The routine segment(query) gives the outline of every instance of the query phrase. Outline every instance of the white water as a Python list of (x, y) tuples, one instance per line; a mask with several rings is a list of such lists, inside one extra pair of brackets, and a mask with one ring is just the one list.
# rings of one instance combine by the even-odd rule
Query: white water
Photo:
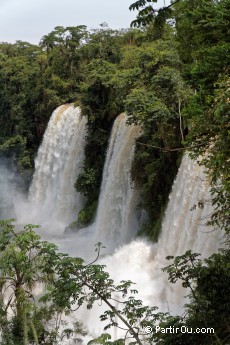
[[(157, 305), (161, 310), (169, 310), (173, 313), (181, 313), (184, 302), (183, 297), (187, 294), (186, 290), (182, 288), (180, 284), (174, 285), (168, 283), (167, 275), (160, 270), (171, 263), (164, 258), (170, 255), (183, 255), (188, 249), (193, 252), (200, 253), (202, 257), (207, 257), (220, 248), (221, 235), (218, 231), (214, 231), (209, 227), (205, 225), (207, 219), (211, 212), (209, 186), (207, 179), (203, 172), (203, 169), (185, 155), (183, 159), (176, 179), (173, 186), (165, 216), (162, 226), (162, 231), (158, 243), (153, 244), (143, 239), (137, 239), (117, 250), (115, 254), (102, 260), (106, 265), (113, 278), (117, 281), (125, 279), (129, 279), (138, 284), (136, 286), (139, 291), (139, 295), (147, 305)], [(203, 209), (193, 206), (201, 200), (205, 204)]]
[[(79, 210), (83, 207), (84, 199), (81, 194), (75, 191), (74, 184), (83, 164), (86, 129), (87, 118), (81, 116), (79, 108), (75, 108), (71, 104), (58, 107), (52, 114), (35, 162), (35, 171), (29, 193), (29, 205), (26, 206), (29, 213), (19, 209), (18, 212), (20, 218), (20, 222), (25, 223), (29, 220), (49, 228), (50, 234), (54, 228), (54, 234), (62, 233), (66, 225), (76, 220)], [(25, 218), (26, 219), (22, 219), (23, 212)]]
[(126, 126), (127, 115), (121, 114), (116, 118), (111, 135), (103, 172), (103, 176), (96, 219), (94, 227), (95, 238), (100, 241), (112, 250), (118, 247), (119, 245), (124, 244), (131, 240), (137, 232), (139, 225), (137, 205), (138, 196), (136, 191), (131, 185), (131, 178), (130, 173), (135, 147), (135, 140), (140, 134), (140, 130), (138, 126), (132, 125)]
[[(158, 243), (153, 244), (144, 239), (139, 239), (129, 242), (136, 233), (138, 226), (138, 213), (136, 209), (138, 198), (136, 191), (132, 189), (129, 175), (133, 152), (135, 139), (139, 134), (139, 129), (134, 126), (125, 126), (125, 115), (119, 116), (113, 129), (107, 154), (96, 221), (91, 227), (74, 234), (63, 234), (63, 230), (76, 216), (77, 212), (82, 206), (83, 200), (75, 191), (73, 186), (83, 161), (83, 155), (86, 120), (79, 115), (79, 110), (69, 106), (62, 106), (56, 110), (52, 116), (36, 161), (36, 170), (30, 192), (30, 205), (21, 203), (17, 208), (18, 218), (21, 223), (35, 222), (41, 224), (50, 225), (49, 230), (46, 234), (49, 240), (58, 243), (61, 251), (65, 251), (75, 256), (83, 256), (90, 259), (94, 252), (94, 244), (98, 241), (106, 243), (107, 249), (111, 254), (104, 257), (100, 262), (106, 264), (111, 276), (117, 281), (130, 279), (138, 284), (134, 287), (139, 290), (139, 296), (147, 305), (158, 305), (162, 311), (168, 309), (175, 313), (181, 311), (182, 297), (187, 293), (178, 286), (167, 284), (167, 276), (161, 272), (161, 268), (169, 263), (164, 259), (168, 255), (179, 255), (190, 249), (195, 252), (199, 252), (206, 257), (219, 248), (218, 232), (212, 232), (205, 225), (206, 217), (211, 211), (210, 206), (206, 206), (202, 209), (198, 208), (191, 210), (198, 200), (205, 201), (209, 199), (209, 191), (208, 184), (201, 168), (186, 156), (184, 157), (171, 193), (170, 198)], [(90, 334), (94, 337), (102, 332), (102, 323), (97, 320), (101, 312), (101, 307), (89, 311), (83, 310), (73, 316), (82, 320), (86, 325)], [(57, 223), (59, 232), (55, 231)], [(27, 210), (22, 218), (23, 210)], [(115, 246), (117, 250), (113, 253)]]
[[(202, 257), (207, 257), (218, 250), (220, 241), (220, 234), (205, 225), (208, 216), (211, 211), (210, 202), (209, 185), (201, 167), (185, 155), (173, 186), (162, 227), (162, 231), (158, 243), (153, 244), (145, 239), (137, 239), (117, 249), (114, 254), (107, 256), (100, 260), (100, 263), (107, 265), (106, 269), (117, 283), (121, 280), (130, 280), (136, 283), (133, 287), (139, 291), (138, 298), (141, 298), (146, 305), (158, 306), (161, 311), (169, 311), (174, 314), (181, 314), (183, 311), (182, 307), (185, 302), (183, 297), (189, 293), (179, 284), (170, 284), (167, 279), (167, 275), (160, 270), (171, 263), (164, 258), (169, 255), (183, 255), (187, 249), (193, 252), (201, 253)], [(103, 332), (102, 322), (98, 322), (100, 313), (101, 315), (103, 307), (95, 307), (92, 312), (85, 310), (80, 311), (76, 316), (83, 320), (86, 325), (91, 336), (95, 337)], [(193, 206), (199, 201), (203, 201), (205, 205), (203, 209)], [(120, 331), (114, 330), (114, 337), (121, 335)]]
[(82, 229), (77, 233), (71, 233), (55, 240), (63, 251), (65, 251), (74, 256), (79, 256), (89, 260), (93, 259), (95, 255), (94, 246), (99, 240), (106, 247), (102, 253), (110, 254), (121, 245), (129, 242), (136, 234), (140, 225), (140, 211), (138, 211), (138, 193), (132, 186), (130, 172), (135, 146), (135, 140), (140, 134), (140, 130), (138, 126), (130, 125), (126, 125), (126, 114), (121, 114), (116, 119), (113, 126), (108, 146), (104, 168), (101, 188), (99, 198), (99, 202), (95, 222), (87, 228)]

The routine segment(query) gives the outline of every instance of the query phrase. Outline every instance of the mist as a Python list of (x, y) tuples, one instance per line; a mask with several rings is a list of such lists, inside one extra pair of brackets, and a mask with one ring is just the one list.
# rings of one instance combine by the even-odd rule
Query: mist
[(22, 177), (17, 173), (16, 168), (12, 165), (12, 161), (6, 157), (2, 156), (0, 158), (0, 219), (11, 219), (17, 217), (17, 210), (16, 212), (17, 203), (20, 203), (26, 200), (26, 185), (28, 181)]

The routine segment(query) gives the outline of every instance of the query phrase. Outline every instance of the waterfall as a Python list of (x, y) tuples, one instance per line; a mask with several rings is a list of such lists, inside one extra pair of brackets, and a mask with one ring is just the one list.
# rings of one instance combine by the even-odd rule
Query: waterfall
[[(162, 272), (160, 269), (170, 264), (165, 258), (170, 255), (176, 256), (184, 254), (188, 250), (201, 254), (201, 257), (207, 257), (218, 250), (221, 240), (221, 235), (219, 231), (214, 231), (211, 227), (206, 225), (206, 223), (212, 211), (212, 207), (210, 201), (210, 196), (209, 183), (202, 167), (185, 155), (183, 159), (174, 183), (172, 189), (162, 226), (162, 230), (159, 238), (158, 243), (153, 244), (144, 239), (137, 239), (117, 250), (115, 254), (102, 260), (107, 267), (113, 278), (118, 281), (125, 279), (129, 279), (137, 283), (136, 287), (140, 291), (140, 296), (146, 304), (158, 306), (162, 310), (169, 310), (174, 313), (181, 313), (184, 302), (183, 296), (187, 295), (187, 291), (182, 288), (180, 284), (170, 284), (167, 279), (167, 274)], [(204, 207), (197, 207), (199, 200)]]
[[(205, 175), (203, 167), (198, 164), (185, 155), (183, 159), (176, 179), (173, 186), (164, 221), (162, 226), (163, 230), (159, 242), (159, 256), (165, 257), (171, 253), (174, 255), (180, 255), (189, 249), (201, 253), (205, 257), (209, 256), (214, 251), (218, 250), (219, 241), (217, 240), (219, 232), (206, 225), (213, 210), (211, 203), (211, 198), (208, 177)], [(168, 243), (167, 247), (163, 244)]]
[(124, 113), (118, 116), (114, 123), (110, 139), (103, 172), (103, 176), (96, 219), (94, 226), (95, 230), (95, 238), (110, 247), (110, 250), (128, 242), (137, 233), (139, 224), (138, 217), (137, 203), (138, 197), (137, 192), (131, 184), (131, 178), (130, 173), (135, 147), (135, 140), (140, 134), (140, 129), (137, 125), (126, 125), (127, 117)]
[[(215, 231), (205, 224), (211, 212), (209, 184), (202, 167), (185, 155), (183, 159), (174, 183), (172, 189), (162, 226), (162, 231), (157, 243), (152, 243), (144, 238), (135, 239), (119, 248), (112, 254), (101, 258), (98, 263), (105, 265), (111, 277), (117, 284), (122, 280), (130, 280), (135, 282), (134, 288), (139, 291), (138, 298), (142, 299), (145, 305), (158, 306), (160, 311), (168, 311), (174, 314), (180, 314), (183, 312), (184, 298), (188, 293), (180, 284), (172, 284), (168, 282), (167, 274), (163, 273), (161, 269), (170, 264), (165, 258), (169, 255), (183, 255), (187, 249), (201, 254), (201, 257), (208, 257), (220, 247), (221, 236), (219, 232)], [(91, 312), (83, 309), (76, 316), (86, 325), (90, 335), (95, 337), (103, 332), (103, 323), (99, 322), (99, 315), (101, 315), (103, 307), (95, 306)], [(121, 331), (111, 331), (114, 338), (122, 336)], [(204, 204), (204, 208), (194, 207), (199, 201)], [(104, 203), (106, 210), (110, 207)], [(87, 341), (82, 343), (86, 345)]]
[(136, 234), (140, 225), (140, 212), (138, 208), (139, 197), (137, 191), (132, 186), (130, 173), (135, 147), (135, 140), (140, 134), (140, 127), (126, 124), (127, 118), (126, 114), (120, 114), (116, 119), (113, 126), (109, 142), (103, 171), (103, 175), (96, 218), (93, 224), (86, 228), (81, 229), (78, 233), (69, 233), (67, 237), (63, 236), (59, 239), (54, 239), (60, 247), (62, 251), (67, 251), (70, 255), (82, 257), (89, 261), (94, 259), (94, 246), (97, 242), (101, 242), (107, 248), (103, 250), (103, 254), (112, 254), (116, 248), (129, 242)]
[[(55, 241), (63, 252), (67, 252), (71, 255), (83, 257), (89, 262), (94, 256), (94, 244), (99, 241), (106, 245), (106, 249), (101, 254), (110, 254), (102, 258), (99, 263), (105, 264), (108, 271), (116, 282), (123, 280), (131, 280), (137, 283), (135, 287), (139, 290), (139, 296), (147, 305), (156, 305), (162, 310), (169, 310), (174, 313), (181, 313), (184, 301), (183, 296), (188, 293), (177, 284), (173, 285), (168, 282), (166, 274), (162, 273), (161, 268), (169, 264), (165, 257), (169, 255), (181, 255), (187, 250), (201, 253), (203, 257), (207, 257), (217, 250), (219, 246), (219, 232), (215, 231), (205, 225), (208, 216), (212, 211), (210, 200), (209, 184), (202, 167), (185, 155), (184, 156), (172, 189), (162, 226), (161, 234), (157, 243), (150, 243), (147, 239), (141, 238), (132, 240), (138, 230), (139, 222), (139, 215), (137, 210), (138, 194), (132, 186), (130, 178), (130, 171), (134, 150), (135, 139), (140, 135), (140, 129), (133, 125), (126, 126), (126, 114), (121, 114), (115, 121), (111, 134), (105, 162), (97, 213), (95, 221), (91, 226), (76, 233), (65, 235), (54, 239), (51, 232), (47, 234), (50, 240)], [(74, 161), (72, 154), (77, 158), (76, 167), (78, 168), (82, 161), (85, 131), (85, 119), (77, 116), (70, 117), (75, 113), (79, 114), (79, 110), (69, 106), (63, 106), (55, 111), (50, 121), (37, 159), (35, 176), (30, 191), (31, 199), (39, 200), (43, 198), (49, 202), (45, 195), (55, 195), (53, 202), (59, 204), (66, 193), (59, 196), (60, 191), (65, 189), (60, 187), (60, 182), (65, 174), (67, 164)], [(97, 320), (102, 310), (99, 306), (90, 313), (85, 310), (76, 316), (86, 322), (89, 332), (95, 335), (103, 331), (103, 325)], [(72, 143), (81, 153), (74, 152), (73, 148), (67, 139), (67, 133), (72, 130), (71, 120), (78, 122), (76, 132)], [(76, 180), (76, 168), (68, 167), (70, 174), (68, 180)], [(204, 204), (203, 208), (195, 206), (199, 201)], [(57, 127), (59, 123), (62, 130), (58, 132)], [(63, 158), (59, 157), (63, 154)]]
[(50, 228), (60, 228), (61, 232), (64, 226), (75, 220), (79, 211), (83, 206), (84, 199), (80, 193), (77, 193), (74, 187), (77, 175), (82, 167), (84, 156), (84, 150), (86, 131), (86, 117), (82, 117), (79, 109), (70, 104), (58, 107), (53, 113), (48, 124), (46, 131), (35, 162), (35, 171), (29, 193), (31, 219), (39, 224), (47, 226)]
[[(43, 139), (35, 164), (35, 172), (29, 194), (29, 204), (17, 206), (20, 222), (42, 224), (50, 228), (46, 233), (47, 239), (58, 244), (60, 251), (68, 253), (73, 256), (84, 257), (89, 263), (94, 254), (94, 244), (99, 241), (106, 245), (105, 255), (97, 262), (106, 265), (106, 270), (116, 282), (123, 280), (130, 280), (136, 283), (135, 289), (139, 290), (138, 298), (142, 299), (144, 304), (157, 306), (163, 311), (168, 310), (173, 313), (182, 313), (183, 296), (188, 293), (178, 285), (168, 284), (167, 275), (162, 273), (161, 268), (169, 264), (164, 258), (169, 255), (181, 255), (187, 250), (201, 253), (203, 257), (207, 257), (217, 250), (219, 246), (219, 232), (213, 230), (205, 225), (208, 216), (211, 212), (209, 184), (202, 168), (185, 154), (172, 189), (162, 226), (161, 234), (157, 243), (151, 243), (146, 238), (133, 239), (138, 230), (140, 222), (140, 213), (137, 208), (138, 202), (138, 192), (132, 187), (130, 172), (135, 146), (135, 140), (140, 134), (140, 129), (134, 125), (126, 125), (126, 117), (123, 113), (115, 120), (108, 147), (104, 168), (96, 220), (90, 227), (83, 229), (76, 233), (63, 234), (64, 227), (75, 219), (78, 211), (83, 207), (84, 200), (80, 194), (75, 191), (74, 184), (83, 162), (86, 131), (86, 118), (81, 116), (79, 108), (75, 108), (71, 105), (65, 105), (56, 109), (52, 115)], [(89, 311), (81, 308), (75, 316), (86, 325), (90, 335), (96, 336), (103, 332), (103, 323), (99, 321), (99, 316), (102, 312), (101, 307), (96, 307)], [(196, 207), (199, 200), (204, 207)], [(22, 218), (22, 207), (26, 209)]]

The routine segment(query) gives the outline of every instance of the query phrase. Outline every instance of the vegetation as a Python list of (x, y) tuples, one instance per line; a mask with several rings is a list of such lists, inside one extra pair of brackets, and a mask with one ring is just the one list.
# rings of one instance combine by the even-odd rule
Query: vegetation
[(191, 89), (186, 100), (186, 104), (180, 112), (189, 134), (182, 143), (191, 151), (192, 157), (196, 158), (203, 154), (200, 164), (203, 164), (210, 179), (212, 190), (212, 203), (216, 208), (209, 222), (214, 226), (220, 227), (229, 233), (229, 202), (230, 198), (229, 181), (230, 170), (229, 157), (229, 91), (229, 27), (230, 9), (228, 0), (218, 1), (207, 0), (197, 1), (189, 1), (185, 0), (173, 1), (169, 6), (161, 8), (157, 11), (154, 10), (154, 1), (148, 0), (134, 2), (129, 9), (139, 9), (139, 15), (132, 25), (148, 25), (150, 21), (155, 29), (162, 30), (167, 25), (167, 21), (172, 22), (175, 29), (175, 35), (176, 45), (180, 60), (183, 80)]
[[(195, 158), (206, 152), (204, 162), (212, 183), (213, 203), (218, 206), (210, 221), (211, 224), (227, 229), (229, 225), (227, 219), (229, 196), (229, 186), (228, 182), (229, 166), (227, 158), (229, 153), (228, 115), (228, 93), (229, 39), (227, 23), (229, 12), (228, 1), (176, 1), (168, 6), (155, 11), (152, 6), (155, 2), (147, 1), (137, 1), (129, 7), (140, 11), (135, 25), (146, 25), (137, 29), (115, 31), (102, 24), (100, 29), (88, 32), (85, 26), (65, 27), (58, 26), (50, 33), (41, 38), (40, 47), (19, 41), (14, 44), (4, 43), (0, 44), (1, 58), (0, 82), (1, 86), (0, 99), (1, 126), (0, 149), (15, 162), (19, 171), (23, 174), (31, 175), (33, 168), (33, 161), (51, 113), (58, 105), (68, 102), (74, 102), (81, 105), (82, 113), (88, 117), (88, 133), (83, 171), (76, 178), (76, 189), (86, 196), (86, 205), (79, 215), (78, 223), (82, 225), (90, 223), (94, 217), (97, 205), (106, 150), (110, 133), (114, 120), (119, 113), (125, 110), (129, 116), (129, 123), (133, 122), (141, 126), (143, 133), (137, 144), (132, 170), (132, 177), (141, 194), (141, 202), (140, 207), (146, 210), (148, 217), (147, 223), (143, 225), (142, 232), (156, 240), (161, 227), (159, 215), (163, 215), (172, 183), (175, 177), (182, 153), (187, 147)], [(147, 20), (146, 11), (151, 11), (151, 16)]]
[(57, 257), (57, 247), (53, 244), (41, 241), (39, 236), (34, 231), (38, 226), (26, 225), (22, 231), (16, 231), (11, 221), (1, 221), (0, 246), (1, 251), (0, 258), (0, 268), (1, 272), (0, 285), (0, 318), (1, 344), (8, 345), (27, 345), (33, 341), (36, 345), (41, 343), (46, 340), (45, 344), (54, 344), (58, 337), (58, 320), (60, 319), (61, 309), (49, 303), (45, 295), (40, 298), (37, 290), (42, 290), (45, 286), (48, 292), (51, 287), (55, 274), (55, 266)]
[[(67, 315), (85, 305), (88, 309), (92, 309), (95, 304), (104, 304), (107, 308), (100, 317), (101, 322), (105, 322), (104, 331), (114, 327), (120, 327), (124, 332), (124, 336), (112, 342), (110, 334), (104, 333), (96, 339), (92, 340), (87, 344), (124, 345), (127, 338), (134, 344), (142, 345), (155, 343), (160, 345), (175, 344), (228, 344), (230, 336), (229, 325), (230, 320), (229, 287), (230, 270), (228, 249), (223, 250), (202, 261), (198, 258), (199, 254), (194, 254), (189, 251), (178, 257), (167, 257), (174, 262), (162, 270), (167, 271), (171, 284), (180, 281), (183, 287), (190, 289), (189, 302), (186, 307), (186, 313), (183, 317), (171, 315), (157, 311), (157, 307), (144, 306), (141, 300), (134, 296), (138, 293), (131, 281), (122, 281), (117, 285), (109, 276), (104, 266), (95, 264), (102, 247), (100, 242), (96, 247), (97, 256), (94, 262), (86, 263), (80, 258), (72, 258), (65, 254), (59, 253), (55, 245), (42, 241), (34, 231), (36, 227), (29, 225), (25, 226), (23, 230), (15, 229), (11, 221), (1, 221), (0, 245), (1, 249), (0, 262), (1, 275), (0, 286), (0, 325), (2, 340), (2, 345), (27, 345), (31, 343), (53, 345), (62, 343), (65, 337), (77, 340), (79, 344), (86, 333), (81, 324), (77, 322), (70, 327), (65, 323), (61, 323), (61, 316)], [(199, 332), (195, 334), (184, 330), (196, 330), (206, 328), (212, 332)], [(167, 332), (161, 331), (169, 327), (183, 330), (178, 332)], [(40, 286), (40, 293), (36, 292)]]
[[(88, 138), (85, 152), (86, 156), (82, 172), (76, 179), (76, 187), (87, 199), (85, 208), (79, 212), (78, 224), (85, 225), (93, 219), (96, 208), (107, 144), (114, 119), (122, 111), (126, 111), (130, 122), (142, 127), (142, 135), (138, 140), (132, 168), (132, 178), (141, 195), (141, 207), (147, 211), (148, 219), (142, 231), (153, 239), (157, 239), (162, 215), (166, 206), (167, 198), (181, 158), (181, 153), (186, 150), (204, 166), (210, 180), (212, 203), (215, 209), (208, 223), (229, 233), (230, 170), (229, 103), (230, 92), (229, 67), (229, 25), (230, 11), (229, 0), (175, 0), (169, 5), (155, 10), (155, 0), (138, 0), (129, 7), (139, 11), (138, 17), (133, 23), (134, 29), (115, 31), (103, 24), (99, 30), (87, 31), (85, 26), (67, 27), (58, 27), (42, 38), (39, 46), (19, 41), (14, 44), (0, 43), (0, 151), (10, 158), (21, 174), (32, 175), (33, 161), (51, 113), (58, 105), (69, 102), (76, 102), (88, 118)], [(179, 281), (190, 291), (184, 316), (174, 316), (159, 312), (156, 307), (144, 306), (141, 300), (135, 298), (136, 291), (129, 280), (116, 285), (102, 266), (95, 263), (86, 264), (82, 259), (60, 254), (54, 245), (41, 240), (30, 224), (17, 232), (10, 221), (1, 222), (0, 245), (0, 326), (3, 345), (26, 345), (30, 343), (51, 345), (61, 343), (65, 337), (73, 336), (80, 341), (85, 332), (77, 322), (72, 329), (60, 323), (61, 315), (70, 314), (73, 307), (80, 307), (84, 304), (90, 309), (96, 303), (103, 302), (108, 308), (101, 316), (101, 322), (106, 321), (105, 330), (122, 325), (127, 334), (122, 338), (114, 341), (106, 332), (88, 344), (121, 345), (126, 343), (128, 338), (132, 344), (186, 345), (228, 344), (230, 340), (229, 280), (230, 274), (228, 247), (204, 260), (197, 259), (199, 255), (189, 252), (177, 258), (169, 257), (173, 262), (164, 269), (168, 274), (171, 284)], [(168, 327), (213, 328), (215, 332), (194, 334), (157, 332), (155, 326), (164, 329)], [(45, 285), (45, 289), (40, 296), (35, 294), (35, 287)], [(145, 333), (146, 327), (151, 327), (152, 332)], [(99, 256), (101, 244), (98, 244), (97, 251)], [(202, 207), (202, 203), (197, 199), (197, 205)]]
[[(76, 189), (86, 196), (86, 205), (79, 215), (78, 223), (84, 225), (92, 221), (96, 210), (106, 150), (111, 130), (115, 117), (125, 109), (129, 115), (129, 120), (142, 126), (143, 134), (139, 141), (133, 167), (133, 180), (140, 189), (143, 201), (140, 207), (145, 208), (148, 214), (148, 222), (145, 226), (145, 232), (155, 239), (160, 227), (155, 225), (159, 223), (158, 214), (163, 213), (170, 189), (177, 170), (178, 153), (169, 151), (180, 145), (183, 135), (183, 126), (180, 112), (184, 105), (187, 94), (187, 88), (180, 74), (181, 65), (174, 41), (172, 28), (168, 27), (164, 30), (164, 38), (152, 42), (154, 28), (147, 31), (134, 29), (119, 31), (111, 30), (104, 25), (98, 30), (87, 32), (85, 26), (71, 27), (57, 27), (49, 34), (44, 36), (39, 47), (20, 42), (13, 45), (5, 43), (1, 45), (2, 59), (2, 75), (0, 81), (4, 87), (2, 87), (2, 134), (0, 140), (0, 149), (15, 160), (20, 173), (31, 174), (35, 154), (52, 110), (62, 103), (74, 101), (81, 105), (82, 111), (88, 118), (88, 133), (84, 167), (76, 182)], [(151, 145), (159, 147), (167, 150), (152, 149)], [(139, 165), (143, 167), (142, 174), (139, 173)]]

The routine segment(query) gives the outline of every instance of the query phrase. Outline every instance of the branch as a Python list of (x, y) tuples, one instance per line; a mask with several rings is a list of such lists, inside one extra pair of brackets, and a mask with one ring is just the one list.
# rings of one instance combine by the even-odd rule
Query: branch
[(95, 263), (98, 259), (100, 255), (101, 248), (105, 248), (104, 245), (103, 247), (101, 242), (99, 242), (95, 245), (97, 245), (96, 252), (97, 250), (97, 255), (95, 259), (84, 267), (90, 266)]
[(141, 145), (157, 149), (163, 152), (172, 152), (177, 151), (192, 150), (194, 148), (204, 146), (209, 142), (207, 141), (200, 144), (195, 145), (188, 147), (183, 147), (171, 149), (167, 148), (163, 148), (161, 147), (148, 144), (145, 144), (137, 141), (136, 143)]
[(180, 130), (181, 134), (182, 142), (184, 141), (184, 137), (182, 125), (182, 121), (181, 110), (181, 101), (179, 97), (178, 105), (178, 109), (180, 124)]
[(106, 297), (105, 297), (98, 291), (92, 286), (88, 283), (86, 281), (85, 285), (97, 295), (101, 298), (100, 299), (104, 301), (114, 313), (127, 327), (130, 333), (135, 339), (138, 345), (143, 345), (138, 336), (138, 335), (134, 329), (128, 322), (107, 299)]
[(157, 9), (153, 10), (156, 12), (158, 12), (163, 9), (164, 10), (166, 10), (170, 8), (174, 5), (180, 1), (181, 0), (175, 0), (175, 1), (167, 6), (161, 7)]
[[(143, 7), (147, 5), (147, 1), (148, 3), (153, 2), (158, 2), (156, 1), (152, 1), (147, 0), (143, 1), (139, 1), (139, 5), (138, 2), (136, 2), (130, 5), (129, 8), (130, 12), (132, 10), (139, 10), (140, 7)], [(175, 0), (175, 1), (167, 6), (164, 6), (157, 9), (154, 9), (154, 12), (158, 12), (162, 9), (165, 10), (166, 8), (166, 10), (170, 8), (174, 5), (180, 1), (181, 0)]]
[(13, 293), (12, 293), (8, 300), (7, 305), (6, 305), (4, 310), (6, 313), (10, 305), (13, 298)]

